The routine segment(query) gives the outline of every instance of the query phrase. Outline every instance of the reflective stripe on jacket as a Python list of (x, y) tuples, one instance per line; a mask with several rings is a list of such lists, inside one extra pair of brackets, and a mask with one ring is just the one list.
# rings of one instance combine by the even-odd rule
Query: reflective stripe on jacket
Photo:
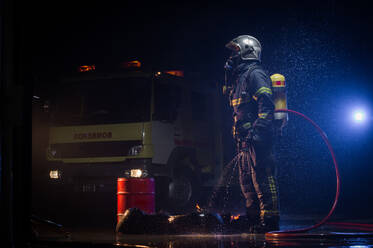
[(272, 134), (273, 124), (274, 105), (272, 96), (271, 81), (269, 77), (260, 64), (256, 62), (252, 62), (250, 63), (244, 63), (238, 66), (235, 77), (235, 83), (233, 88), (230, 93), (230, 104), (233, 108), (234, 127), (233, 128), (235, 138), (246, 137), (249, 132), (251, 132), (252, 136), (258, 140), (264, 139), (268, 136)]

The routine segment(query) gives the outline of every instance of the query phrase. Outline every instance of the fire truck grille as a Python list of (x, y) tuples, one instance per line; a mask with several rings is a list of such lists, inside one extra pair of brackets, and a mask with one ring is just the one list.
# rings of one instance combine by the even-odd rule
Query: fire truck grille
[(133, 141), (122, 141), (100, 142), (73, 143), (69, 143), (51, 144), (51, 151), (55, 152), (54, 158), (76, 158), (99, 157), (107, 157), (124, 156), (128, 156), (128, 153), (131, 147), (143, 144), (142, 143), (141, 140), (137, 140)]

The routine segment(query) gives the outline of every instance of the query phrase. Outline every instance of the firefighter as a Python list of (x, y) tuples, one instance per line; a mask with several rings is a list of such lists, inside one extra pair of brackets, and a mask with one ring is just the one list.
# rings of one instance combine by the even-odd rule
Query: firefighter
[(248, 35), (242, 35), (235, 38), (225, 46), (232, 51), (231, 55), (225, 65), (226, 72), (229, 76), (231, 84), (229, 95), (230, 100), (230, 104), (233, 109), (233, 136), (236, 142), (239, 155), (239, 180), (242, 192), (246, 200), (246, 213), (250, 232), (265, 232), (279, 229), (278, 196), (275, 175), (275, 165), (272, 151), (274, 131), (274, 126), (273, 122), (275, 109), (272, 96), (271, 81), (261, 65), (261, 44), (256, 38)]

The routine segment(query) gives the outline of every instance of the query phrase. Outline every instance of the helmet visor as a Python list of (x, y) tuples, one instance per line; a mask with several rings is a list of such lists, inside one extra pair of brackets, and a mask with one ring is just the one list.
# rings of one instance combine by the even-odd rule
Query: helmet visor
[(238, 44), (232, 41), (231, 41), (225, 45), (225, 47), (231, 50), (236, 53), (238, 53), (240, 50), (240, 48)]

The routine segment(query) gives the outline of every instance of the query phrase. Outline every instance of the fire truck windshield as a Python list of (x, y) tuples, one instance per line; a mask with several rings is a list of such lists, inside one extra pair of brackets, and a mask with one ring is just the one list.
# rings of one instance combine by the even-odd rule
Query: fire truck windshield
[(65, 84), (61, 87), (56, 87), (56, 91), (53, 98), (51, 116), (53, 124), (58, 125), (89, 125), (136, 122), (150, 121), (151, 95), (151, 84), (149, 79), (143, 78), (126, 78), (124, 79), (105, 79), (77, 82)]

